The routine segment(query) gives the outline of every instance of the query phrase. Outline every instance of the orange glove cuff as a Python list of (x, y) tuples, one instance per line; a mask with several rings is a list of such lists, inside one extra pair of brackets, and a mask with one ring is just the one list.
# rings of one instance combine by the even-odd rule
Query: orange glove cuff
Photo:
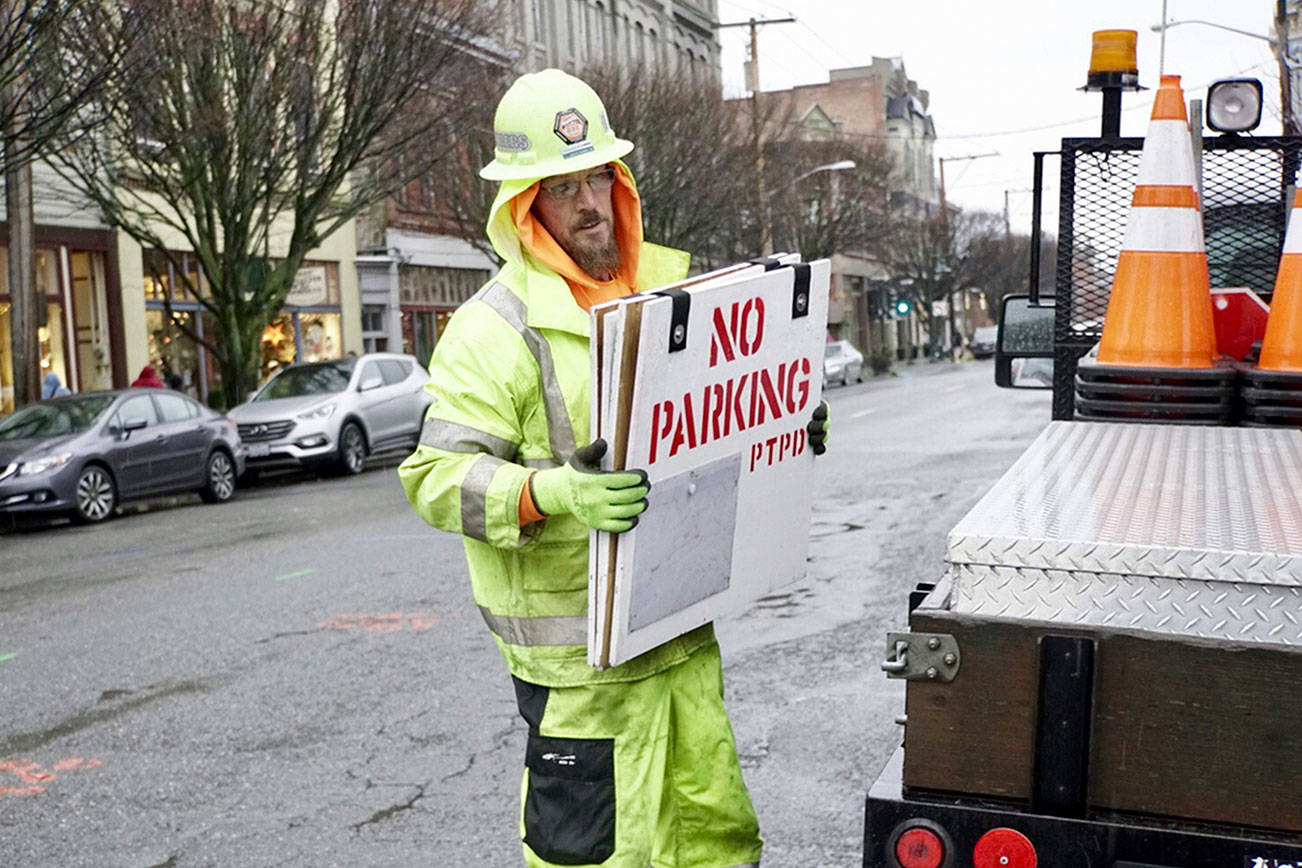
[(518, 509), (519, 517), (519, 525), (523, 526), (540, 520), (546, 517), (537, 507), (531, 494), (530, 486), (527, 481), (521, 490)]

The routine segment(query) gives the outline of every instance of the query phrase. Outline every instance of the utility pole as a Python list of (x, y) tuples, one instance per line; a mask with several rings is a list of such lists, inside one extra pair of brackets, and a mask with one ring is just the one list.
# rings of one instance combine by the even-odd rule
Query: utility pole
[(756, 212), (760, 233), (760, 252), (764, 257), (772, 254), (772, 230), (765, 179), (765, 164), (763, 151), (762, 128), (759, 101), (760, 86), (759, 79), (758, 27), (767, 24), (794, 23), (797, 19), (792, 17), (777, 19), (758, 19), (752, 18), (745, 22), (735, 22), (716, 25), (719, 29), (731, 27), (744, 26), (749, 28), (748, 60), (745, 67), (746, 87), (750, 91), (752, 144), (754, 149), (756, 173)]
[(1302, 135), (1302, 126), (1295, 110), (1293, 89), (1295, 84), (1292, 58), (1289, 50), (1290, 26), (1289, 0), (1277, 0), (1276, 6), (1274, 50), (1279, 68), (1282, 125), (1284, 135)]
[(1010, 194), (1019, 193), (1030, 193), (1034, 191), (1029, 188), (1018, 188), (1014, 189), (1004, 189), (1004, 208), (1003, 215), (1006, 240), (1011, 240), (1012, 234), (1011, 230), (1010, 209)]
[[(10, 108), (11, 126), (3, 131), (6, 162), (9, 167), (4, 176), (8, 234), (8, 283), (11, 301), (10, 322), (12, 351), (11, 355), (15, 408), (41, 399), (39, 325), (41, 299), (36, 297), (32, 171), (30, 161), (24, 160), (18, 165), (12, 165), (12, 157), (22, 150), (16, 135), (25, 121), (26, 79), (20, 74), (7, 85), (2, 96)], [(13, 16), (12, 2), (2, 4), (7, 15)]]

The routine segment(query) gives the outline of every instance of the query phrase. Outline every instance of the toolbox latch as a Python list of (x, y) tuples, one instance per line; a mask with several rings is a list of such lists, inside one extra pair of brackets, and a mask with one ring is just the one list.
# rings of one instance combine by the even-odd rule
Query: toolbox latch
[(881, 667), (888, 677), (910, 680), (928, 680), (949, 682), (956, 678), (961, 662), (958, 642), (951, 634), (911, 633), (887, 633), (887, 652)]

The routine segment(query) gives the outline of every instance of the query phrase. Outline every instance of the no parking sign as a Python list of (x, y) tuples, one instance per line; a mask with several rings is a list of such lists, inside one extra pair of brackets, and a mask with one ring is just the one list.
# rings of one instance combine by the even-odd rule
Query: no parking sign
[(693, 628), (739, 608), (804, 575), (810, 517), (813, 464), (805, 427), (820, 399), (830, 266), (825, 260), (805, 264), (785, 257), (725, 270), (690, 283), (594, 309), (594, 436), (603, 436), (614, 445), (611, 467), (646, 469), (652, 485), (648, 508), (635, 529), (617, 537), (594, 533), (591, 562), (589, 660), (596, 666), (616, 665)]

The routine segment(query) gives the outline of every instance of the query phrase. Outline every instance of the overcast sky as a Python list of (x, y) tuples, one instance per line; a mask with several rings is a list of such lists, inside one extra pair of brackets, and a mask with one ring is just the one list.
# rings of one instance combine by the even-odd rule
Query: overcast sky
[[(961, 206), (1002, 212), (1005, 190), (1019, 191), (1009, 195), (1014, 229), (1029, 229), (1032, 150), (1055, 150), (1061, 136), (1098, 135), (1101, 96), (1079, 92), (1087, 74), (1092, 32), (1099, 29), (1132, 29), (1139, 32), (1138, 61), (1141, 85), (1156, 87), (1159, 74), (1160, 36), (1149, 29), (1162, 18), (1162, 0), (818, 0), (718, 0), (721, 22), (794, 16), (798, 23), (764, 26), (759, 32), (761, 89), (770, 90), (827, 81), (828, 69), (869, 64), (873, 56), (902, 56), (908, 75), (930, 92), (930, 108), (938, 133), (936, 155), (947, 158), (996, 152), (1001, 156), (945, 163), (948, 198)], [(1201, 98), (1209, 81), (1230, 77), (1255, 77), (1262, 80), (1268, 98), (1260, 133), (1279, 133), (1279, 74), (1270, 46), (1264, 41), (1195, 23), (1171, 28), (1166, 37), (1166, 72), (1183, 75), (1187, 98)], [(1274, 0), (1167, 0), (1168, 20), (1200, 19), (1262, 35), (1272, 35)], [(729, 96), (744, 95), (742, 68), (746, 45), (746, 27), (721, 29), (724, 87)], [(1123, 96), (1122, 135), (1144, 135), (1153, 94), (1148, 91)], [(1051, 163), (1045, 176), (1057, 171)]]

